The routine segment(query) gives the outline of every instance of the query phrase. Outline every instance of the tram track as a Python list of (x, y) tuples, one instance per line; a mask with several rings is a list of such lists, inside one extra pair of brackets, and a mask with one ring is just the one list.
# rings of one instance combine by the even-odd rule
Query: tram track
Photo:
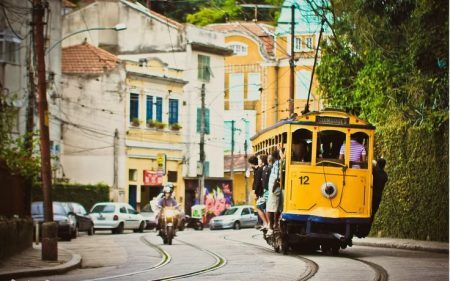
[[(300, 281), (304, 281), (308, 280), (314, 276), (317, 272), (319, 268), (318, 264), (311, 260), (307, 258), (300, 256), (292, 256), (303, 261), (306, 265), (307, 269), (303, 275), (298, 279), (296, 280)], [(272, 248), (267, 247), (247, 242), (239, 240), (229, 238), (229, 236), (227, 235), (223, 237), (225, 241), (226, 240), (236, 242), (258, 248), (271, 253), (275, 253)], [(257, 236), (261, 234), (256, 234), (258, 235), (253, 235), (252, 238), (255, 239), (254, 236)]]
[[(203, 252), (210, 256), (214, 258), (214, 263), (204, 268), (197, 270), (185, 273), (180, 274), (147, 279), (144, 276), (143, 280), (144, 279), (151, 281), (174, 280), (184, 278), (196, 276), (208, 272), (216, 270), (226, 265), (227, 261), (225, 258), (216, 253), (179, 239), (174, 239), (181, 243)], [(114, 275), (91, 279), (85, 280), (86, 281), (91, 281), (108, 280), (127, 277), (144, 274), (161, 268), (169, 264), (172, 260), (172, 256), (165, 250), (161, 247), (157, 245), (152, 243), (145, 238), (145, 235), (140, 237), (140, 241), (146, 245), (153, 248), (160, 254), (161, 258), (158, 264), (152, 266), (148, 268), (141, 270), (122, 274)]]
[(107, 280), (114, 279), (131, 276), (148, 272), (153, 271), (166, 265), (171, 262), (171, 257), (169, 253), (157, 245), (154, 244), (145, 239), (144, 235), (140, 236), (140, 241), (146, 245), (151, 247), (157, 251), (161, 256), (161, 259), (159, 263), (148, 268), (141, 270), (128, 273), (110, 276), (103, 277), (92, 279), (84, 280), (86, 281), (90, 281)]
[(225, 258), (213, 252), (192, 244), (179, 239), (175, 240), (178, 241), (184, 244), (189, 246), (206, 253), (215, 259), (215, 263), (205, 268), (198, 270), (186, 273), (175, 275), (168, 276), (160, 278), (152, 279), (147, 280), (149, 281), (174, 280), (184, 278), (191, 277), (203, 274), (207, 272), (213, 271), (218, 269), (226, 265), (227, 261)]
[[(387, 281), (389, 278), (388, 272), (381, 266), (375, 263), (361, 259), (344, 255), (339, 256), (341, 257), (357, 261), (365, 264), (370, 267), (375, 274), (375, 276), (372, 281)], [(256, 240), (259, 238), (256, 238), (262, 236), (262, 234), (255, 234), (251, 236), (251, 238)], [(262, 246), (256, 245), (257, 246), (261, 247)], [(316, 264), (317, 265), (317, 269), (318, 269), (318, 265)], [(308, 279), (304, 279), (302, 280), (306, 280)], [(250, 244), (252, 243), (247, 243)], [(272, 248), (267, 248), (270, 249)]]

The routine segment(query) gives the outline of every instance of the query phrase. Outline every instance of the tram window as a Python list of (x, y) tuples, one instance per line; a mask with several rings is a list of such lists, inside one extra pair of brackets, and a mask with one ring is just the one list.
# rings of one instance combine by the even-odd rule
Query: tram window
[(322, 161), (323, 165), (339, 166), (343, 166), (344, 160), (340, 158), (340, 150), (345, 141), (346, 136), (343, 132), (331, 130), (325, 130), (319, 132), (317, 136), (317, 149), (316, 153), (317, 157), (317, 164), (318, 166)]
[[(358, 132), (351, 135), (350, 152), (349, 156), (350, 158), (350, 167), (360, 169), (367, 169), (368, 141), (369, 140), (368, 135), (362, 132)], [(340, 159), (344, 159), (345, 153), (345, 145), (343, 145), (340, 150)]]
[(298, 162), (292, 164), (306, 163), (311, 162), (312, 148), (312, 132), (306, 129), (299, 129), (292, 133), (291, 158), (291, 162)]

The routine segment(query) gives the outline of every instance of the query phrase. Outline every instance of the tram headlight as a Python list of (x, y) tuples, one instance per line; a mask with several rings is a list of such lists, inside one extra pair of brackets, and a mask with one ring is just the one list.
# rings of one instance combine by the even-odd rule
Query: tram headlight
[(321, 192), (323, 196), (329, 199), (331, 199), (335, 197), (337, 192), (337, 188), (336, 187), (332, 182), (325, 182), (321, 187)]

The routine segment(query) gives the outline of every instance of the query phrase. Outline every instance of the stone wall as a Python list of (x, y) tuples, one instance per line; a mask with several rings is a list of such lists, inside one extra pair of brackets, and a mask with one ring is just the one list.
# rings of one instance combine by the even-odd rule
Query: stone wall
[(0, 217), (0, 260), (6, 259), (6, 258), (18, 253), (23, 250), (28, 248), (32, 246), (33, 226), (32, 220), (29, 218), (24, 219), (22, 218), (8, 218)]

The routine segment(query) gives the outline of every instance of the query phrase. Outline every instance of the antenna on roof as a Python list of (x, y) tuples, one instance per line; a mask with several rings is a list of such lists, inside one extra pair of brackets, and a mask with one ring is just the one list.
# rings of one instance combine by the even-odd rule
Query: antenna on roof
[(254, 8), (254, 17), (253, 21), (256, 22), (257, 22), (258, 14), (258, 8), (271, 9), (278, 8), (278, 6), (263, 4), (264, 5), (258, 4), (240, 4), (239, 6), (247, 8)]

